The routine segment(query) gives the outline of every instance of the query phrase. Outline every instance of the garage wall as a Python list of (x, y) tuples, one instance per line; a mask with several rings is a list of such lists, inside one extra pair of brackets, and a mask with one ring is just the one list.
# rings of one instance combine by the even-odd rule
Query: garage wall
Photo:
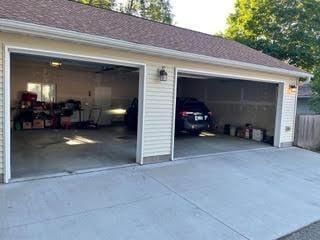
[(96, 74), (95, 70), (69, 66), (64, 66), (62, 69), (50, 67), (48, 63), (17, 60), (12, 60), (11, 83), (11, 102), (12, 106), (16, 106), (20, 101), (22, 92), (27, 90), (27, 82), (40, 83), (51, 83), (56, 85), (56, 91), (57, 97), (56, 102), (65, 101), (71, 99), (80, 100), (85, 110), (85, 117), (87, 117), (91, 107), (95, 105), (95, 87), (107, 87), (111, 88), (111, 109), (123, 108), (126, 109), (134, 98), (138, 96), (139, 75), (138, 72), (130, 72), (112, 71)]
[[(283, 117), (281, 121), (281, 140), (283, 143), (288, 142), (293, 142), (293, 136), (295, 108), (295, 93), (289, 93), (286, 91), (290, 83), (295, 83), (297, 78), (284, 75), (263, 72), (229, 67), (224, 67), (216, 65), (192, 62), (187, 60), (179, 60), (166, 58), (119, 50), (108, 48), (91, 46), (79, 43), (47, 39), (39, 37), (34, 37), (18, 34), (0, 32), (0, 41), (9, 46), (17, 46), (27, 48), (39, 49), (48, 51), (79, 55), (84, 55), (99, 58), (111, 58), (126, 61), (136, 62), (145, 64), (147, 69), (145, 92), (159, 91), (159, 94), (164, 96), (158, 101), (150, 95), (146, 97), (145, 106), (146, 110), (154, 109), (153, 113), (146, 114), (145, 118), (144, 127), (145, 135), (143, 143), (144, 147), (144, 156), (153, 157), (161, 155), (170, 155), (172, 150), (169, 146), (171, 145), (171, 136), (162, 137), (161, 141), (157, 141), (159, 134), (172, 128), (173, 111), (173, 107), (170, 103), (173, 99), (173, 91), (170, 90), (170, 83), (173, 87), (173, 80), (171, 81), (172, 76), (169, 76), (169, 81), (161, 85), (158, 79), (158, 71), (162, 66), (166, 66), (169, 73), (173, 76), (173, 68), (188, 69), (194, 71), (200, 71), (209, 72), (217, 74), (237, 76), (244, 78), (251, 78), (268, 80), (273, 81), (283, 81), (286, 83), (284, 96)], [(169, 118), (164, 120), (159, 123), (154, 124), (153, 121), (157, 121), (155, 115), (162, 115), (166, 113)], [(161, 109), (167, 107), (171, 105), (171, 109)], [(4, 145), (0, 140), (0, 147)], [(3, 99), (3, 90), (0, 94)], [(285, 127), (287, 124), (292, 130)], [(3, 129), (3, 121), (0, 125)], [(1, 160), (3, 163), (3, 154)]]
[(219, 126), (219, 130), (222, 131), (225, 124), (230, 124), (234, 126), (243, 126), (248, 123), (252, 123), (254, 127), (266, 129), (268, 136), (273, 136), (274, 134), (276, 110), (277, 90), (276, 84), (265, 83), (250, 81), (227, 79), (193, 79), (183, 78), (178, 80), (178, 95), (186, 97), (194, 97), (206, 103), (207, 107), (214, 113), (216, 124)]

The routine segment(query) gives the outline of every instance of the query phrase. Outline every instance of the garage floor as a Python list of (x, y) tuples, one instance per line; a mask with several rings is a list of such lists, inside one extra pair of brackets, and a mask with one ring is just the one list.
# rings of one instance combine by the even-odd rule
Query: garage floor
[(200, 136), (194, 136), (186, 134), (180, 134), (176, 136), (175, 141), (175, 148), (174, 157), (179, 158), (211, 154), (242, 150), (247, 150), (260, 148), (273, 147), (268, 144), (240, 138), (236, 137), (232, 137), (224, 135), (215, 134), (207, 132), (203, 132)]
[(0, 186), (0, 240), (24, 239), (37, 240), (65, 239), (72, 240), (93, 239), (142, 240), (146, 239), (161, 240), (165, 239), (176, 240), (210, 240), (214, 239), (227, 240), (269, 240), (278, 238), (320, 219), (320, 154), (294, 148), (282, 149), (271, 148), (262, 150), (229, 153), (209, 157), (118, 169), (102, 172), (25, 182), (19, 182)]
[[(19, 131), (13, 132), (12, 157), (12, 177), (16, 178), (36, 176), (61, 173), (72, 173), (76, 171), (95, 168), (119, 166), (131, 163), (135, 163), (136, 145), (136, 134), (132, 132), (128, 132), (126, 127), (120, 126), (104, 128), (97, 130), (41, 130)], [(239, 138), (222, 135), (213, 135), (210, 133), (203, 133), (199, 136), (193, 136), (186, 134), (181, 134), (176, 137), (175, 146), (175, 158), (179, 158), (241, 150), (247, 150), (260, 148), (271, 147), (270, 145)]]
[(100, 128), (99, 130), (37, 130), (13, 131), (12, 156), (12, 177), (16, 178), (67, 172), (72, 172), (85, 169), (116, 166), (135, 162), (136, 150), (136, 134), (128, 132), (125, 127), (119, 126), (115, 127)]

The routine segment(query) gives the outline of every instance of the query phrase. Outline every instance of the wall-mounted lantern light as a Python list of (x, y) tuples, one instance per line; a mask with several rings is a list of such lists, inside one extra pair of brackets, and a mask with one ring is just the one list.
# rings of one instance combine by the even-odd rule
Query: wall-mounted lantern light
[(62, 66), (62, 62), (58, 60), (54, 60), (50, 61), (50, 66), (53, 67), (61, 67)]
[(289, 92), (292, 93), (296, 93), (297, 91), (297, 86), (295, 85), (289, 85)]
[(159, 73), (160, 73), (160, 81), (167, 81), (168, 74), (167, 73), (164, 66), (163, 66)]

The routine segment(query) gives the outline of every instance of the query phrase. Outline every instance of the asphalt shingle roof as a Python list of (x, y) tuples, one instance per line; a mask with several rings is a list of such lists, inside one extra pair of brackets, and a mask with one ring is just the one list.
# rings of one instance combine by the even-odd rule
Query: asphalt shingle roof
[(182, 28), (156, 22), (113, 11), (98, 8), (89, 6), (66, 0), (0, 0), (0, 18), (30, 23), (83, 33), (131, 42), (184, 52), (208, 56), (212, 57), (249, 63), (288, 70), (305, 72), (297, 68), (272, 57), (250, 48), (237, 42)]

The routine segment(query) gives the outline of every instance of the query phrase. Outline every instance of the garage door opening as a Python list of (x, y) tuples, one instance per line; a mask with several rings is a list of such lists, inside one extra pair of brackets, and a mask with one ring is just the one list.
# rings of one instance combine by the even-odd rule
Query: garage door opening
[(227, 78), (215, 77), (186, 73), (179, 73), (177, 80), (177, 89), (174, 150), (174, 158), (182, 158), (192, 156), (208, 155), (217, 153), (270, 147), (274, 145), (275, 134), (276, 130), (276, 119), (278, 95), (278, 83), (261, 82)]
[[(105, 168), (136, 163), (138, 111), (137, 101), (139, 94), (139, 68), (135, 67), (100, 63), (15, 53), (10, 54), (10, 80), (11, 138), (11, 178), (21, 178), (64, 173), (68, 174), (88, 169)], [(135, 114), (128, 115), (128, 110)]]

